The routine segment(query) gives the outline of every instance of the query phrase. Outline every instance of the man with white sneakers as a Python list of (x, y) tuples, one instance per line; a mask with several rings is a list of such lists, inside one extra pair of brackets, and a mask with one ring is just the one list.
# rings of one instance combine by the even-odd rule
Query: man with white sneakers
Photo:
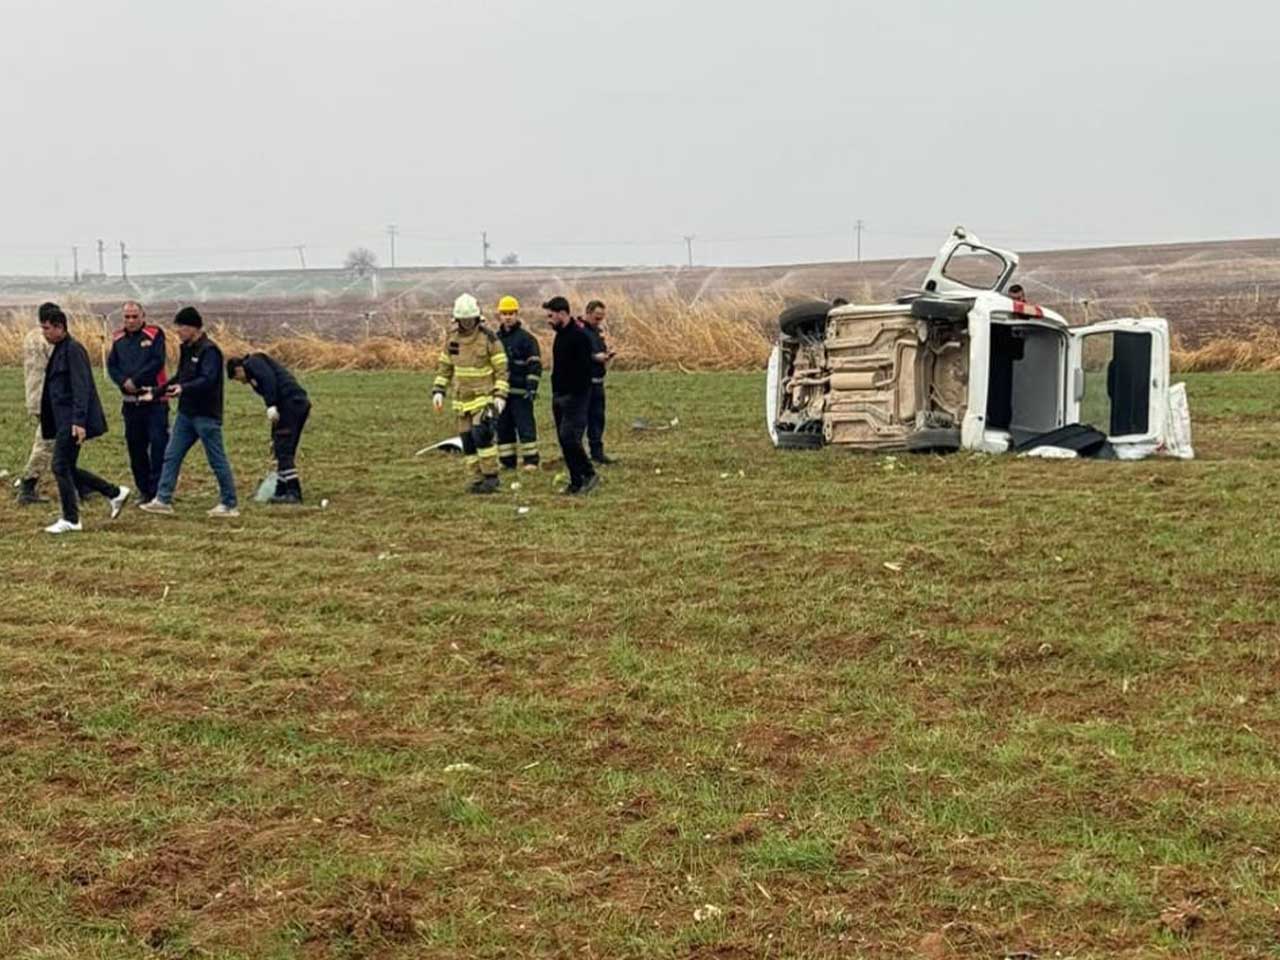
[(127, 486), (113, 484), (78, 466), (79, 455), (84, 442), (107, 433), (107, 425), (94, 380), (93, 368), (85, 348), (69, 334), (66, 315), (55, 303), (45, 303), (39, 308), (40, 328), (47, 342), (53, 346), (46, 369), (40, 404), (41, 432), (43, 438), (53, 442), (51, 470), (58, 486), (62, 517), (44, 531), (57, 535), (80, 531), (79, 490), (100, 492), (110, 503), (110, 517), (118, 516), (131, 492)]
[(172, 502), (184, 457), (197, 442), (201, 443), (219, 489), (219, 501), (206, 515), (217, 518), (239, 518), (234, 478), (223, 440), (224, 372), (221, 350), (203, 331), (203, 318), (194, 306), (185, 306), (175, 314), (174, 326), (181, 344), (178, 369), (164, 386), (165, 396), (178, 398), (178, 412), (173, 425), (155, 498), (140, 507), (148, 513), (166, 515), (174, 514)]

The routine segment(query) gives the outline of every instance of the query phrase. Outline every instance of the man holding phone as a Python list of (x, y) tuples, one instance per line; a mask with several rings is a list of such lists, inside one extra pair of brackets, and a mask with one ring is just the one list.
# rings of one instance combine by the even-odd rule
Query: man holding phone
[(605, 381), (609, 366), (615, 356), (614, 352), (608, 349), (602, 329), (607, 309), (602, 300), (592, 300), (587, 305), (583, 320), (584, 330), (591, 342), (592, 355), (591, 388), (587, 422), (587, 436), (591, 459), (598, 464), (606, 465), (618, 462), (605, 453), (603, 440), (606, 421), (606, 404)]
[(162, 471), (155, 497), (140, 508), (152, 514), (170, 515), (174, 513), (172, 502), (183, 460), (197, 442), (201, 443), (219, 489), (219, 503), (206, 512), (208, 516), (216, 518), (240, 517), (233, 474), (224, 446), (222, 426), (224, 402), (224, 370), (221, 350), (203, 331), (203, 319), (195, 307), (187, 306), (178, 311), (174, 319), (174, 326), (181, 344), (178, 370), (162, 389), (165, 396), (178, 398), (178, 411), (165, 452)]
[(55, 303), (44, 303), (39, 308), (40, 328), (45, 339), (53, 348), (46, 368), (40, 406), (42, 438), (53, 442), (51, 471), (57, 483), (62, 517), (44, 531), (57, 535), (80, 531), (79, 490), (99, 492), (110, 501), (110, 515), (113, 519), (119, 515), (131, 492), (128, 487), (111, 483), (77, 465), (83, 443), (106, 433), (107, 427), (104, 412), (97, 393), (92, 366), (85, 348), (69, 334), (67, 316)]

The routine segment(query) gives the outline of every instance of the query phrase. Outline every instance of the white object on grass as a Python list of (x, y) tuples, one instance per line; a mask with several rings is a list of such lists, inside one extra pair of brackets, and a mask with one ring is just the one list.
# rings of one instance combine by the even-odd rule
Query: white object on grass
[(1162, 437), (1162, 452), (1177, 459), (1194, 459), (1191, 431), (1191, 420), (1185, 383), (1176, 383), (1169, 388), (1167, 414)]
[(261, 503), (266, 503), (270, 501), (275, 494), (278, 481), (278, 474), (275, 470), (268, 472), (260, 484), (254, 496), (255, 501)]
[(461, 440), (459, 436), (454, 436), (440, 442), (423, 448), (415, 452), (414, 456), (421, 456), (432, 451), (457, 452), (462, 452), (463, 449)]

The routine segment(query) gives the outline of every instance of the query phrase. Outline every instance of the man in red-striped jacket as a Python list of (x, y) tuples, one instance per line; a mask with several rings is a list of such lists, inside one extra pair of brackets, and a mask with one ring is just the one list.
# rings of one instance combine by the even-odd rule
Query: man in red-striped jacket
[(145, 312), (139, 303), (130, 301), (122, 306), (122, 328), (116, 331), (108, 360), (108, 375), (122, 392), (125, 436), (132, 471), (142, 503), (150, 502), (156, 495), (169, 435), (168, 405), (164, 396), (166, 352), (164, 333), (160, 328), (146, 323)]

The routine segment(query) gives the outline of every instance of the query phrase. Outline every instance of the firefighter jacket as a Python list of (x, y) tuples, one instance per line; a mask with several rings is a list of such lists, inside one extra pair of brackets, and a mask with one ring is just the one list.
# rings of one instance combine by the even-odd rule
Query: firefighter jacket
[(539, 387), (542, 368), (539, 342), (519, 324), (509, 329), (500, 330), (498, 335), (503, 344), (508, 359), (509, 377), (509, 393), (513, 396), (535, 396)]
[(23, 358), (26, 404), (27, 411), (32, 416), (41, 416), (41, 401), (47, 364), (54, 347), (46, 341), (40, 327), (35, 327), (28, 331), (23, 340)]
[[(123, 392), (126, 379), (131, 381), (137, 391), (145, 387), (157, 388), (162, 387), (168, 382), (165, 371), (166, 353), (164, 333), (157, 326), (145, 325), (133, 334), (123, 329), (115, 331), (107, 364), (108, 376)], [(123, 400), (127, 404), (139, 403), (139, 397), (126, 393)]]
[(471, 414), (482, 410), (491, 404), (495, 395), (504, 398), (508, 395), (507, 355), (501, 343), (494, 334), (481, 325), (477, 325), (471, 332), (456, 329), (447, 337), (439, 357), (432, 393), (444, 393), (453, 382), (453, 410), (459, 414)]
[(276, 360), (264, 353), (252, 353), (244, 357), (244, 369), (248, 380), (253, 389), (261, 396), (268, 407), (288, 405), (299, 407), (309, 404), (309, 396), (290, 371)]

